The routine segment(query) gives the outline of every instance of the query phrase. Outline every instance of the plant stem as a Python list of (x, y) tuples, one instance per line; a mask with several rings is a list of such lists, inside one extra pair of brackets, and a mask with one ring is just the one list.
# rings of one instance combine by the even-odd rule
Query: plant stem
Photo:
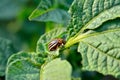
[(82, 40), (85, 36), (87, 34), (80, 34), (82, 35), (78, 35), (75, 39), (75, 37), (70, 38), (65, 45), (65, 48), (67, 48), (79, 42), (81, 41), (79, 40)]

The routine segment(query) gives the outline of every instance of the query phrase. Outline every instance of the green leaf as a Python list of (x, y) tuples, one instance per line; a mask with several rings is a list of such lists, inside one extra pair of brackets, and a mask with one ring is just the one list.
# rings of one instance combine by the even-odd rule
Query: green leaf
[[(88, 70), (97, 71), (106, 75), (107, 74), (111, 74), (119, 78), (120, 78), (120, 33), (119, 35), (120, 31), (120, 18), (118, 22), (118, 20), (113, 21), (109, 21), (102, 26), (102, 27), (98, 29), (98, 31), (102, 31), (102, 32), (95, 32), (91, 34), (87, 34), (89, 35), (84, 36), (84, 38), (80, 39), (79, 47), (78, 48), (78, 53), (79, 51), (82, 55), (83, 61), (82, 60), (83, 68), (83, 69)], [(106, 30), (104, 31), (101, 30), (105, 29), (106, 27)]]
[(36, 52), (41, 54), (44, 55), (48, 54), (49, 52), (48, 47), (48, 43), (52, 40), (56, 38), (62, 38), (64, 33), (65, 33), (66, 28), (56, 28), (52, 30), (51, 31), (46, 33), (40, 37), (37, 43), (37, 47)]
[(27, 59), (31, 57), (32, 55), (28, 53), (24, 52), (19, 52), (15, 54), (10, 56), (8, 60), (7, 65), (9, 65), (9, 64), (17, 59), (18, 60)]
[(44, 63), (44, 59), (43, 58), (38, 56), (36, 53), (32, 52), (33, 53), (23, 52), (18, 52), (18, 53), (11, 56), (10, 57), (8, 60), (7, 65), (8, 65), (14, 61), (17, 60), (30, 60), (35, 64), (39, 66), (40, 66)]
[(7, 61), (10, 55), (11, 55), (17, 50), (14, 49), (12, 44), (11, 41), (7, 40), (8, 39), (2, 38), (0, 36), (0, 76), (4, 76), (5, 72), (5, 68), (6, 68)]
[(55, 59), (48, 63), (43, 65), (40, 73), (40, 80), (71, 80), (71, 74), (72, 70), (71, 65), (65, 60), (61, 60), (60, 58), (56, 58), (58, 59)]
[(97, 71), (105, 75), (111, 74), (118, 78), (120, 78), (120, 13), (119, 8), (120, 10), (120, 0), (74, 0), (74, 1), (69, 11), (70, 11), (72, 17), (68, 28), (69, 38), (69, 39), (65, 45), (66, 48), (69, 47), (74, 44), (79, 43), (78, 50), (78, 52), (80, 52), (82, 56), (83, 61), (82, 59), (83, 68), (84, 70)]
[(40, 71), (40, 68), (36, 67), (31, 61), (27, 60), (16, 60), (12, 62), (8, 65), (8, 66), (6, 70), (6, 80), (40, 80), (39, 77), (40, 72), (39, 74)]
[(8, 62), (6, 72), (6, 79), (9, 80), (17, 80), (15, 79), (22, 80), (40, 80), (39, 77), (40, 77), (39, 73), (40, 75), (40, 70), (41, 66), (44, 62), (44, 59), (40, 57), (37, 57), (39, 56), (35, 53), (20, 52), (19, 53), (12, 55), (8, 60)]
[(68, 28), (69, 39), (71, 36), (75, 36), (73, 35), (77, 36), (85, 31), (85, 30), (90, 29), (94, 29), (100, 27), (101, 24), (102, 26), (102, 23), (106, 22), (106, 21), (114, 19), (118, 17), (120, 17), (120, 10), (119, 12), (120, 6), (120, 0), (74, 0), (74, 1), (70, 9), (69, 10), (70, 13), (72, 18), (71, 17), (71, 21)]
[(32, 13), (29, 17), (30, 20), (41, 21), (45, 22), (50, 21), (58, 23), (64, 23), (65, 24), (70, 18), (70, 16), (67, 12), (67, 8), (68, 10), (69, 5), (66, 0), (41, 0), (41, 1), (39, 5)]

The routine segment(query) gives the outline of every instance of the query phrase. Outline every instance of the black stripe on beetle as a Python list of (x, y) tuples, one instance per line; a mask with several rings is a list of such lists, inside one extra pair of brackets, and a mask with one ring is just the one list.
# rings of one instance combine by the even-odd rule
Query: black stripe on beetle
[(48, 45), (48, 46), (49, 51), (55, 51), (56, 50), (61, 46), (65, 44), (65, 41), (63, 39), (59, 38), (57, 39), (55, 39), (51, 41)]

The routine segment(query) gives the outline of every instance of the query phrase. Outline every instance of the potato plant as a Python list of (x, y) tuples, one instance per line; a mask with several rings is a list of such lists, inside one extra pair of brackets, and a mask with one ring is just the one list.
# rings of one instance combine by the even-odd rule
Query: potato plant
[[(10, 56), (8, 60), (6, 65), (7, 67), (5, 71), (6, 79), (7, 80), (82, 80), (82, 71), (95, 71), (102, 74), (103, 75), (111, 75), (118, 79), (120, 79), (120, 0), (76, 0), (70, 1), (73, 3), (68, 3), (67, 0), (41, 0), (39, 5), (38, 6), (32, 13), (29, 17), (30, 22), (31, 21), (48, 22), (52, 22), (55, 24), (60, 24), (59, 26), (47, 32), (41, 36), (40, 37), (36, 44), (36, 51), (32, 52), (21, 51), (17, 53)], [(66, 43), (62, 46), (57, 47), (57, 49), (53, 51), (50, 51), (48, 46), (51, 41), (58, 38), (63, 39), (64, 39)], [(79, 71), (81, 75), (78, 75), (77, 77), (73, 75), (75, 69), (79, 69)], [(71, 57), (75, 56), (74, 59)], [(75, 62), (78, 61), (79, 63)]]

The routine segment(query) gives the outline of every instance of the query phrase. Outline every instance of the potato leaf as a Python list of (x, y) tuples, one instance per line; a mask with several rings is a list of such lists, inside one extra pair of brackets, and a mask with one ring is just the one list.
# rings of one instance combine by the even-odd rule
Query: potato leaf
[(9, 58), (6, 71), (6, 80), (17, 80), (15, 79), (22, 80), (41, 80), (39, 79), (40, 75), (39, 77), (40, 71), (41, 66), (44, 62), (43, 58), (37, 56), (37, 54), (33, 53), (20, 52), (18, 53), (13, 55)]
[(120, 17), (120, 10), (119, 12), (120, 6), (120, 0), (74, 0), (74, 1), (69, 11), (70, 11), (72, 17), (68, 28), (69, 38), (65, 46), (66, 48), (69, 47), (74, 44), (79, 43), (78, 50), (78, 52), (80, 52), (82, 56), (82, 59), (83, 69), (87, 70), (96, 71), (97, 71), (106, 75), (109, 74), (113, 75), (118, 78), (120, 78)]
[(40, 66), (44, 63), (44, 59), (41, 57), (39, 57), (39, 55), (33, 52), (31, 53), (25, 52), (21, 51), (23, 52), (18, 52), (18, 53), (13, 55), (9, 57), (7, 64), (8, 65), (14, 61), (17, 60), (30, 60), (34, 62), (32, 63), (36, 63), (36, 65)]
[(29, 17), (30, 20), (41, 21), (45, 22), (50, 21), (58, 23), (64, 23), (65, 24), (70, 18), (70, 16), (67, 12), (67, 8), (68, 10), (69, 5), (66, 0), (41, 0), (41, 1), (39, 5), (32, 13)]
[(14, 61), (8, 65), (6, 72), (6, 80), (41, 80), (39, 79), (40, 69), (38, 67), (34, 66), (34, 65), (31, 61), (27, 60), (16, 60)]
[(72, 70), (71, 65), (65, 60), (61, 60), (60, 58), (56, 58), (58, 59), (55, 59), (48, 63), (42, 66), (42, 68), (40, 74), (40, 80), (71, 80), (71, 74)]
[(91, 34), (85, 35), (83, 39), (81, 39), (79, 44), (78, 51), (79, 52), (82, 54), (83, 62), (82, 60), (83, 65), (83, 69), (89, 70), (96, 71), (100, 72), (106, 75), (107, 74), (111, 74), (119, 78), (120, 78), (120, 33), (119, 35), (120, 31), (120, 22), (109, 22), (105, 24), (101, 27), (101, 30), (99, 27), (99, 31), (108, 27), (111, 28), (101, 32), (96, 32)]
[(69, 10), (69, 14), (70, 12), (72, 19), (71, 17), (71, 21), (68, 28), (69, 32), (69, 35), (70, 37), (76, 35), (76, 36), (80, 34), (81, 33), (82, 33), (87, 29), (94, 29), (100, 27), (100, 25), (103, 25), (101, 24), (109, 20), (114, 19), (118, 17), (120, 17), (120, 10), (119, 12), (120, 6), (120, 1), (118, 0), (74, 0), (74, 1), (70, 9)]
[(5, 68), (6, 68), (7, 61), (10, 55), (12, 55), (15, 51), (16, 53), (16, 51), (13, 46), (11, 41), (4, 38), (1, 38), (0, 36), (0, 76), (4, 76), (5, 72)]

